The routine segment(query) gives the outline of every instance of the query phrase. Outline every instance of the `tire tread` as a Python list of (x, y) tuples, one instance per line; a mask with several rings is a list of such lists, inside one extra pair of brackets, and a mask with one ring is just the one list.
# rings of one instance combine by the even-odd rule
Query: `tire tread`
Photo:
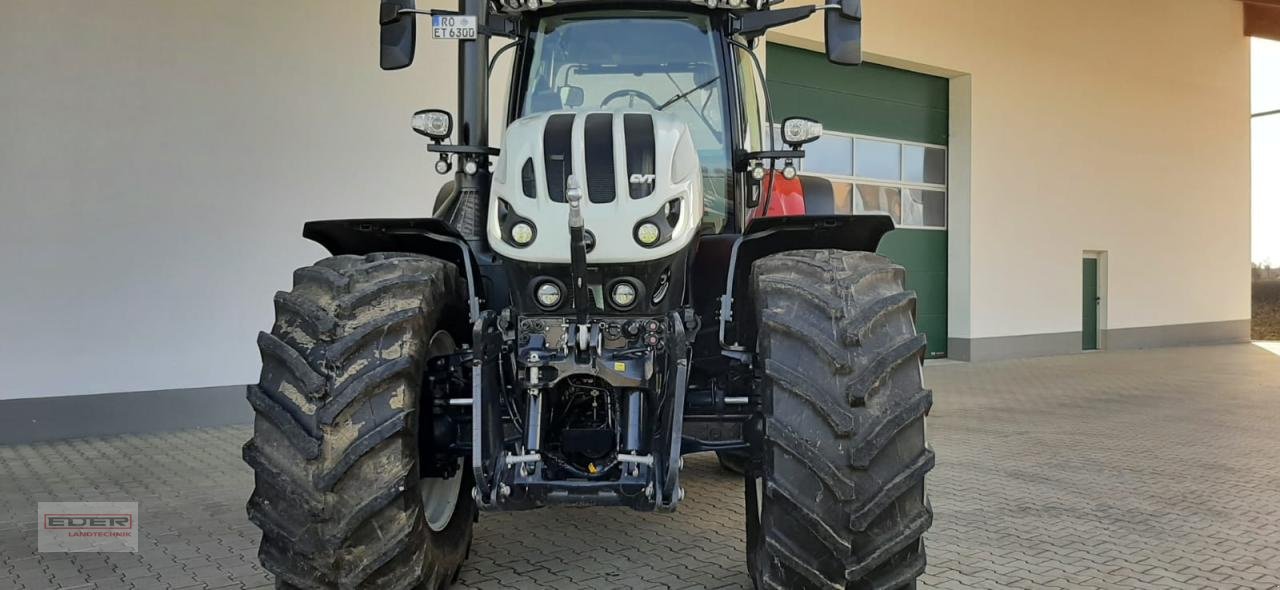
[[(764, 374), (760, 385), (765, 404), (764, 448), (765, 510), (762, 514), (759, 571), (752, 570), (758, 587), (858, 589), (910, 587), (925, 566), (922, 536), (932, 522), (932, 512), (924, 493), (924, 478), (936, 460), (924, 439), (923, 420), (932, 404), (932, 393), (922, 385), (920, 366), (926, 346), (925, 336), (915, 330), (916, 294), (906, 289), (904, 269), (873, 253), (802, 249), (761, 258), (753, 267), (752, 295), (758, 307), (759, 348)], [(802, 477), (793, 484), (770, 480), (775, 473)]]

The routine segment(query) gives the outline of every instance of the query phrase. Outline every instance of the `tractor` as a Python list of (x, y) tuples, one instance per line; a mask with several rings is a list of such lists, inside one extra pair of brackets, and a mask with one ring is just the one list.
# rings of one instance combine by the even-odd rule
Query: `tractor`
[[(884, 214), (838, 214), (831, 181), (798, 173), (806, 144), (822, 137), (822, 124), (799, 116), (774, 123), (758, 50), (767, 30), (817, 15), (824, 19), (827, 59), (852, 66), (862, 62), (860, 0), (781, 8), (778, 0), (460, 0), (456, 11), (418, 9), (413, 0), (380, 1), (380, 67), (395, 71), (413, 62), (419, 19), (430, 19), (432, 38), (457, 45), (457, 112), (427, 108), (410, 118), (439, 174), (450, 175), (427, 218), (307, 221), (302, 232), (332, 255), (294, 273), (291, 289), (274, 295), (275, 324), (257, 338), (263, 364), (260, 381), (247, 389), (256, 424), (242, 455), (256, 475), (247, 515), (263, 531), (259, 557), (280, 588), (444, 588), (457, 580), (481, 513), (558, 506), (617, 506), (642, 511), (675, 511), (684, 498), (683, 455), (712, 451), (743, 474), (747, 570), (757, 588), (911, 588), (926, 566), (923, 535), (933, 521), (924, 481), (935, 460), (924, 433), (933, 394), (923, 386), (924, 335), (914, 328), (916, 295), (905, 288), (905, 269), (874, 253), (894, 221)], [(490, 72), (507, 51), (513, 65), (505, 87), (506, 125), (499, 147), (489, 144)]]

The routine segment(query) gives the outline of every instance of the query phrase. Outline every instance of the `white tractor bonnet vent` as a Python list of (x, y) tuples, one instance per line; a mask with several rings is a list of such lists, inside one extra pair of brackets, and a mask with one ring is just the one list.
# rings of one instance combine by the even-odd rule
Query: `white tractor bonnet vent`
[[(590, 263), (620, 263), (650, 260), (667, 256), (687, 246), (696, 233), (704, 211), (700, 168), (689, 130), (677, 116), (659, 112), (630, 112), (618, 111), (568, 112), (560, 111), (529, 116), (514, 122), (507, 130), (495, 173), (489, 224), (489, 242), (500, 255), (519, 260), (548, 263), (569, 262), (567, 185), (573, 174), (584, 193), (582, 207), (587, 229), (596, 237), (596, 245), (587, 257)], [(636, 238), (637, 228), (647, 219), (661, 218), (659, 239), (645, 244)], [(506, 234), (515, 223), (526, 223), (536, 227), (535, 240), (521, 245)]]

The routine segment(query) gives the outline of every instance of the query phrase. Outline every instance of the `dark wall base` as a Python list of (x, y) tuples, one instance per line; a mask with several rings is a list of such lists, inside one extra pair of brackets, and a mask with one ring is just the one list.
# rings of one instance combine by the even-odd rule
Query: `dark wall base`
[[(1250, 319), (1227, 321), (1103, 330), (1101, 341), (1102, 349), (1119, 350), (1246, 342), (1250, 341)], [(971, 339), (949, 338), (949, 359), (974, 362), (1081, 353), (1082, 337), (1081, 332), (1068, 332)]]
[(1251, 319), (1231, 321), (1200, 323), (1104, 330), (1102, 335), (1108, 349), (1135, 349), (1206, 344), (1250, 342)]
[(1081, 332), (1038, 334), (971, 339), (953, 338), (949, 340), (949, 359), (976, 362), (1068, 354), (1080, 351), (1082, 339)]
[(245, 385), (216, 387), (4, 400), (0, 400), (0, 444), (12, 444), (103, 435), (149, 432), (252, 423), (253, 412), (245, 397)]

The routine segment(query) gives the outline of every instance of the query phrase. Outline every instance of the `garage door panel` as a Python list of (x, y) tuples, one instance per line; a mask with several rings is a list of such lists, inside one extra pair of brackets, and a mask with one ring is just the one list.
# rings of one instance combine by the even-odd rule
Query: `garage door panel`
[(926, 335), (927, 343), (926, 358), (945, 358), (947, 354), (947, 316), (943, 314), (917, 314), (917, 331)]
[[(913, 105), (888, 101), (876, 98), (842, 93), (785, 83), (770, 83), (770, 90), (775, 106), (775, 116), (779, 122), (789, 116), (806, 116), (820, 121), (830, 130), (933, 144), (946, 144), (947, 112), (925, 109)], [(778, 108), (787, 105), (791, 108)]]
[(898, 264), (907, 265), (914, 271), (947, 273), (947, 231), (899, 228), (888, 234), (883, 238), (880, 248), (881, 253), (894, 259)]
[[(943, 78), (922, 75), (902, 76), (903, 70), (871, 63), (855, 67), (836, 66), (827, 62), (821, 54), (783, 45), (769, 44), (767, 52), (767, 64), (770, 81), (813, 87), (853, 95), (859, 95), (916, 106), (920, 108), (940, 110), (945, 113), (948, 108), (948, 81)], [(812, 59), (817, 54), (819, 59)]]

